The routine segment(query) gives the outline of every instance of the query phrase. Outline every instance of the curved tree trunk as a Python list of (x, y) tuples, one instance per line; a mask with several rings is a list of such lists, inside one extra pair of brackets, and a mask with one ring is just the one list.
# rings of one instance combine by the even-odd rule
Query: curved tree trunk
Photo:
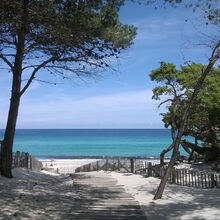
[(188, 153), (190, 156), (192, 152), (193, 151), (188, 150), (190, 149), (184, 145), (181, 144), (181, 141), (180, 143), (187, 154)]
[(183, 135), (185, 123), (184, 122), (182, 129), (180, 129), (175, 140), (173, 144), (173, 152), (169, 163), (164, 175), (161, 180), (160, 184), (155, 195), (153, 199), (155, 200), (160, 199), (161, 199), (164, 191), (167, 180), (175, 163), (176, 159), (178, 155), (179, 146), (181, 139), (182, 135)]
[(173, 142), (170, 146), (162, 151), (160, 155), (160, 164), (163, 165), (164, 165), (164, 158), (165, 154), (173, 149), (174, 145), (175, 135), (176, 127), (175, 122), (173, 116), (172, 119), (172, 123), (171, 127), (172, 125), (171, 130), (171, 135)]
[(175, 144), (171, 144), (170, 146), (162, 151), (160, 155), (160, 164), (163, 165), (164, 165), (164, 158), (165, 154), (173, 149), (174, 145)]

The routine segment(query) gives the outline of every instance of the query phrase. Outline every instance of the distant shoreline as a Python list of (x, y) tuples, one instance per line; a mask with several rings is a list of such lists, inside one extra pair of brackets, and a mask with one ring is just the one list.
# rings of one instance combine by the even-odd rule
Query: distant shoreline
[[(43, 156), (39, 155), (41, 156), (35, 156), (35, 158), (39, 160), (43, 160), (60, 159), (65, 159), (69, 160), (74, 159), (105, 159), (110, 158), (108, 159), (122, 158), (120, 159), (126, 158), (130, 159), (132, 158), (136, 159), (151, 160), (159, 160), (160, 158), (159, 156), (155, 157), (147, 156), (76, 156), (54, 155), (47, 155)], [(165, 157), (165, 159), (170, 159), (170, 157)]]
[[(170, 130), (170, 128), (18, 128), (20, 129), (15, 129), (19, 131), (20, 130)], [(4, 131), (5, 130), (4, 128), (0, 128), (0, 131)]]

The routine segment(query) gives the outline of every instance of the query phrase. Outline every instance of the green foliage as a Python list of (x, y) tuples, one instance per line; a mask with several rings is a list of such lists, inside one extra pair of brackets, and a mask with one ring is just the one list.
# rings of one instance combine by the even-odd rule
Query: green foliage
[(180, 71), (176, 70), (176, 66), (174, 64), (170, 63), (161, 62), (160, 64), (160, 68), (159, 68), (155, 70), (150, 74), (151, 80), (153, 80), (157, 82), (160, 82), (165, 81), (165, 83), (169, 83), (176, 80), (176, 76), (177, 76), (179, 72)]
[(167, 87), (168, 86), (158, 86), (153, 89), (153, 94), (154, 94), (152, 98), (156, 100), (160, 100), (162, 98), (159, 98), (163, 95), (171, 95), (172, 93), (172, 89)]
[[(168, 96), (168, 99), (161, 103), (169, 103), (167, 107), (168, 111), (163, 114), (163, 120), (165, 127), (174, 126), (178, 128), (180, 121), (181, 116), (194, 90), (194, 88), (205, 67), (204, 65), (200, 64), (193, 63), (189, 65), (181, 66), (181, 70), (177, 70), (173, 64), (167, 63), (162, 62), (159, 68), (153, 71), (150, 75), (151, 79), (156, 82), (161, 84), (161, 86), (158, 86), (153, 89), (154, 94), (152, 98), (158, 100), (163, 99)], [(215, 130), (220, 128), (220, 108), (219, 110), (220, 102), (220, 68), (214, 68), (207, 77), (194, 103), (189, 116), (185, 130), (185, 135), (189, 135), (194, 136), (203, 141), (211, 143), (215, 143)]]
[(153, 97), (154, 99), (159, 100), (160, 100), (160, 97), (165, 95), (165, 96), (169, 95), (170, 96), (177, 92), (174, 88), (177, 83), (178, 77), (180, 73), (181, 72), (177, 70), (175, 65), (171, 63), (160, 62), (160, 68), (157, 69), (152, 71), (150, 75), (151, 80), (155, 81), (158, 83), (162, 83), (162, 86), (158, 86), (153, 89), (154, 96)]

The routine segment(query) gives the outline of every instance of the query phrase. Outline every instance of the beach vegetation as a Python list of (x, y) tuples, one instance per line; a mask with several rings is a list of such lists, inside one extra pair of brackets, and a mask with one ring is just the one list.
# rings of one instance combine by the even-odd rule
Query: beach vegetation
[[(48, 73), (52, 74), (55, 79), (71, 79), (74, 77), (91, 77), (98, 73), (111, 67), (111, 62), (118, 58), (122, 50), (127, 48), (131, 45), (136, 33), (136, 27), (121, 23), (118, 14), (120, 8), (124, 2), (123, 0), (52, 0), (48, 1), (38, 0), (0, 0), (0, 53), (1, 67), (8, 69), (12, 82), (10, 102), (7, 122), (3, 139), (1, 142), (1, 154), (0, 167), (1, 175), (8, 177), (12, 177), (11, 169), (12, 167), (12, 155), (13, 143), (17, 119), (21, 97), (26, 91), (33, 81), (38, 81), (53, 84), (57, 84), (50, 78), (43, 76)], [(40, 77), (39, 72), (42, 72), (43, 77)]]
[[(178, 128), (176, 130), (171, 128), (172, 138), (173, 142), (165, 151), (165, 152), (173, 149), (171, 158), (164, 175), (161, 181), (154, 197), (155, 200), (162, 198), (166, 183), (173, 167), (175, 163), (179, 153), (179, 146), (181, 142), (181, 139), (184, 134), (186, 126), (189, 120), (188, 119), (191, 113), (191, 109), (193, 108), (194, 104), (206, 78), (210, 73), (215, 65), (217, 61), (220, 57), (220, 44), (219, 37), (214, 37), (216, 38), (212, 38), (212, 42), (209, 42), (208, 45), (212, 52), (208, 60), (208, 64), (205, 66), (196, 82), (190, 95), (188, 100), (183, 107), (181, 106), (179, 114), (182, 114), (177, 120), (177, 122), (173, 122), (176, 120), (174, 116), (171, 120), (174, 126), (178, 125)], [(183, 6), (191, 10), (195, 11), (199, 11), (201, 14), (200, 20), (203, 20), (206, 25), (213, 24), (218, 28), (220, 23), (220, 19), (219, 0), (203, 0), (205, 1), (197, 0), (193, 1), (179, 0), (164, 0), (160, 1), (156, 0), (150, 0), (140, 1), (136, 0), (141, 4), (154, 5), (155, 9), (162, 8), (166, 8), (167, 6), (176, 7)], [(167, 95), (173, 90), (164, 86), (154, 90), (154, 99), (158, 98), (158, 95), (163, 94)], [(176, 104), (171, 105), (171, 112), (177, 111), (176, 106), (179, 101), (179, 94), (176, 94), (177, 99), (174, 99)], [(168, 66), (171, 69), (170, 76), (172, 80), (172, 74), (175, 74), (175, 65)], [(186, 18), (185, 20), (186, 22), (190, 19)], [(165, 122), (165, 115), (164, 120)]]
[[(219, 60), (220, 56), (220, 41), (218, 41), (215, 45), (210, 56), (208, 64), (203, 68), (200, 71), (200, 75), (192, 89), (191, 95), (189, 92), (189, 98), (186, 104), (180, 107), (183, 109), (183, 110), (180, 117), (178, 122), (178, 126), (176, 130), (177, 131), (173, 133), (174, 135), (172, 144), (170, 145), (171, 149), (173, 149), (172, 155), (169, 163), (165, 171), (165, 173), (161, 181), (154, 197), (155, 200), (158, 199), (162, 198), (166, 183), (178, 156), (179, 150), (179, 146), (187, 124), (188, 118), (190, 118), (190, 114), (193, 107), (202, 88), (205, 81), (205, 80), (213, 70), (217, 61)], [(171, 69), (168, 68), (168, 72), (171, 72), (171, 77), (175, 71), (175, 66), (171, 64)], [(187, 71), (191, 70), (190, 65)], [(177, 109), (174, 109), (173, 112), (177, 111)], [(166, 67), (165, 70), (165, 74), (167, 70), (167, 68)], [(195, 70), (198, 70), (197, 66)], [(167, 80), (170, 80), (169, 76)], [(177, 100), (176, 104), (177, 102), (178, 104), (178, 99)], [(178, 93), (177, 96), (178, 97)]]
[[(220, 103), (220, 72), (219, 68), (213, 68), (210, 73), (206, 78), (192, 106), (184, 129), (183, 136), (189, 136), (194, 137), (194, 143), (187, 140), (182, 140), (181, 144), (183, 148), (190, 155), (189, 160), (191, 160), (195, 153), (200, 155), (204, 155), (206, 160), (212, 160), (218, 158), (218, 150), (216, 145), (217, 141), (216, 132), (220, 130), (220, 111), (219, 107)], [(192, 63), (188, 65), (182, 65), (179, 71), (174, 64), (170, 63), (161, 62), (160, 67), (152, 72), (150, 75), (151, 79), (161, 84), (153, 89), (154, 94), (152, 98), (156, 100), (163, 100), (159, 106), (166, 103), (167, 112), (160, 114), (164, 117), (162, 119), (166, 128), (170, 127), (173, 141), (180, 124), (181, 116), (191, 97), (196, 83), (201, 75), (202, 71), (207, 67), (201, 64)], [(164, 157), (166, 153), (173, 149), (173, 145), (172, 145), (162, 151), (160, 156), (161, 164), (164, 164)]]

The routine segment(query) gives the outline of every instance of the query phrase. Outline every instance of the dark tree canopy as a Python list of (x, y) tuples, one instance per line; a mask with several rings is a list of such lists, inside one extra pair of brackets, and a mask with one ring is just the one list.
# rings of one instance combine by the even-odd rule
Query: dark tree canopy
[(80, 74), (84, 73), (88, 74), (93, 69), (108, 67), (108, 63), (109, 57), (115, 57), (119, 54), (121, 50), (131, 45), (133, 39), (136, 33), (136, 29), (132, 26), (122, 24), (119, 20), (118, 15), (118, 11), (123, 3), (123, 1), (101, 0), (97, 1), (89, 0), (85, 1), (75, 0), (52, 0), (48, 1), (32, 0), (21, 1), (11, 0), (1, 0), (0, 5), (0, 57), (12, 69), (19, 41), (23, 36), (24, 40), (23, 57), (23, 63), (22, 70), (28, 71), (47, 61), (42, 67), (55, 73), (63, 77), (64, 72)]

